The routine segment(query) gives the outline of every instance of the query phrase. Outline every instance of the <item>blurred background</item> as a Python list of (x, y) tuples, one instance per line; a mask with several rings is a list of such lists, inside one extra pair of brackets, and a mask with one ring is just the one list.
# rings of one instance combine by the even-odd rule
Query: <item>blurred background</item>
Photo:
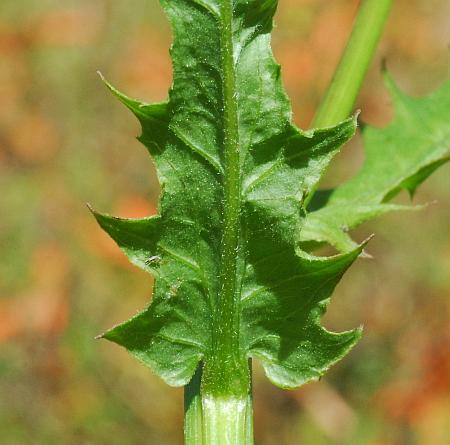
[[(171, 40), (169, 26), (156, 0), (0, 0), (0, 441), (2, 445), (55, 444), (93, 445), (146, 444), (169, 445), (182, 443), (182, 390), (169, 388), (114, 344), (94, 340), (95, 335), (134, 314), (148, 303), (153, 279), (129, 264), (113, 243), (102, 233), (84, 205), (88, 201), (100, 210), (128, 218), (154, 214), (159, 188), (150, 159), (134, 137), (140, 132), (134, 118), (106, 91), (95, 72), (99, 70), (126, 94), (148, 101), (163, 100), (172, 80), (168, 50)], [(365, 324), (365, 337), (352, 353), (319, 382), (289, 393), (270, 386), (256, 365), (255, 390), (256, 443), (260, 445), (347, 445), (444, 445), (450, 443), (450, 209), (449, 166), (438, 171), (418, 192), (416, 202), (438, 201), (422, 212), (389, 215), (357, 231), (357, 240), (376, 232), (369, 250), (375, 259), (358, 261), (339, 286), (324, 322), (331, 329), (342, 330)], [(397, 0), (380, 48), (358, 102), (364, 122), (383, 127), (392, 116), (391, 103), (382, 83), (380, 68), (383, 58), (402, 89), (415, 96), (430, 92), (449, 76), (450, 4), (447, 0)], [(284, 82), (292, 101), (297, 124), (307, 128), (346, 40), (358, 2), (353, 0), (281, 0), (273, 39), (274, 53), (283, 67)], [(325, 181), (330, 186), (346, 179), (360, 167), (363, 157), (359, 135), (341, 154)]]

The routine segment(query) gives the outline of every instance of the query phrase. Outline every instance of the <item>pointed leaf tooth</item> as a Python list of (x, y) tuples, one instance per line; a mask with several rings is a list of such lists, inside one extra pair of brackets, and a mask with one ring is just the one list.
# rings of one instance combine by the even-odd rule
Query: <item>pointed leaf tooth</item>
[[(321, 341), (317, 343), (319, 347), (307, 344), (301, 346), (297, 352), (297, 356), (292, 358), (291, 363), (287, 366), (275, 360), (262, 360), (263, 368), (268, 379), (275, 385), (283, 389), (294, 390), (310, 382), (317, 381), (334, 365), (349, 353), (362, 337), (362, 328), (360, 327), (353, 330), (340, 333), (339, 334), (331, 333), (322, 328)], [(313, 357), (314, 361), (305, 366), (307, 356)], [(296, 358), (299, 365), (304, 366), (295, 366)]]
[[(268, 375), (281, 386), (294, 387), (319, 375), (353, 346), (360, 332), (330, 334), (318, 325), (331, 293), (344, 272), (361, 252), (361, 245), (348, 254), (327, 258), (316, 258), (296, 250), (299, 230), (305, 217), (305, 198), (315, 187), (331, 159), (343, 143), (354, 134), (356, 117), (331, 128), (302, 132), (293, 127), (291, 108), (281, 83), (280, 69), (272, 57), (269, 34), (277, 0), (248, 0), (231, 3), (218, 0), (161, 0), (170, 19), (174, 38), (172, 52), (174, 79), (167, 104), (147, 105), (130, 99), (109, 85), (110, 90), (142, 121), (143, 133), (140, 139), (151, 150), (161, 182), (160, 216), (137, 222), (96, 214), (97, 220), (131, 258), (143, 268), (152, 257), (165, 256), (159, 264), (151, 304), (143, 313), (105, 333), (104, 337), (123, 346), (170, 384), (179, 385), (187, 383), (201, 359), (208, 370), (216, 362), (219, 376), (237, 376), (239, 368), (227, 369), (227, 361), (213, 357), (217, 332), (228, 332), (239, 349), (232, 351), (247, 371), (247, 355), (260, 356), (266, 367), (272, 367)], [(230, 298), (222, 298), (225, 286), (242, 312), (218, 319), (219, 305)], [(235, 180), (228, 182), (230, 171)]]
[[(448, 156), (433, 162), (420, 169), (417, 173), (409, 177), (400, 184), (399, 188), (403, 188), (407, 190), (409, 194), (411, 199), (413, 199), (418, 187), (431, 175), (440, 167), (450, 161), (450, 157)], [(392, 199), (392, 195), (388, 195), (385, 199), (386, 200)]]
[(139, 120), (145, 119), (146, 115), (144, 111), (145, 107), (150, 106), (137, 100), (132, 99), (127, 96), (114, 87), (110, 82), (109, 83), (100, 71), (98, 73), (102, 81), (106, 86), (120, 102), (124, 104)]
[(359, 111), (355, 115), (334, 126), (321, 129), (313, 129), (303, 133), (314, 142), (311, 146), (313, 148), (309, 154), (311, 163), (316, 165), (316, 175), (311, 172), (311, 176), (307, 182), (308, 186), (305, 194), (309, 194), (316, 188), (318, 183), (324, 174), (330, 162), (343, 146), (347, 142), (353, 137), (358, 126), (358, 119)]
[(130, 219), (120, 218), (97, 212), (93, 208), (89, 206), (90, 210), (103, 230), (109, 234), (133, 264), (148, 272), (155, 272), (160, 261), (160, 258), (157, 253), (157, 243), (160, 233), (160, 216), (155, 216), (139, 219)]
[(450, 121), (447, 116), (450, 105), (450, 81), (445, 82), (438, 90), (427, 96), (416, 98), (410, 97), (400, 90), (389, 73), (385, 72), (385, 80), (393, 101), (394, 119), (386, 128), (365, 127), (363, 134), (365, 146), (366, 158), (359, 173), (354, 177), (334, 190), (322, 206), (309, 213), (300, 235), (300, 242), (315, 241), (326, 241), (342, 250), (347, 248), (348, 244), (342, 242), (347, 236), (344, 229), (351, 229), (368, 220), (392, 210), (414, 210), (415, 207), (388, 204), (402, 189), (407, 190), (412, 198), (420, 184), (438, 168), (450, 161)]
[(167, 138), (169, 122), (168, 113), (168, 105), (166, 102), (151, 104), (146, 103), (130, 98), (118, 90), (104, 78), (104, 76), (99, 72), (102, 81), (114, 95), (122, 103), (134, 114), (141, 124), (142, 130), (142, 134), (137, 138), (150, 150), (155, 146), (160, 153)]
[(346, 354), (356, 343), (361, 335), (360, 329), (341, 333), (330, 333), (318, 324), (328, 305), (331, 294), (345, 272), (361, 254), (369, 239), (350, 252), (332, 257), (316, 257), (303, 253), (301, 257), (291, 258), (287, 252), (284, 258), (278, 260), (281, 264), (276, 267), (270, 266), (269, 262), (253, 265), (255, 278), (251, 279), (260, 285), (243, 300), (243, 328), (249, 343), (250, 355), (254, 355), (261, 360), (267, 376), (275, 384), (284, 388), (296, 388), (309, 381), (317, 379), (331, 366)]
[(185, 341), (178, 342), (177, 339), (161, 333), (163, 322), (154, 317), (151, 307), (123, 323), (116, 326), (102, 334), (100, 338), (106, 339), (126, 348), (131, 354), (165, 381), (168, 385), (178, 387), (186, 385), (190, 380), (196, 369), (199, 362), (204, 354), (199, 345)]

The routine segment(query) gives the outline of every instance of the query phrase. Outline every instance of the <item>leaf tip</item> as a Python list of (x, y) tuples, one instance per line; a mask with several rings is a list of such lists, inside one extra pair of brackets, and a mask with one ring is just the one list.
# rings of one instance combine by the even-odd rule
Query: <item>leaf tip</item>
[(91, 203), (88, 202), (84, 204), (86, 205), (86, 206), (91, 213), (94, 214), (96, 213)]
[(120, 324), (118, 324), (116, 325), (102, 333), (95, 336), (95, 340), (108, 340), (117, 343), (115, 340), (114, 332), (116, 328), (120, 326)]
[(362, 248), (366, 247), (369, 242), (375, 237), (375, 234), (372, 234), (366, 238), (361, 244)]
[(350, 119), (354, 127), (354, 132), (356, 132), (356, 130), (360, 125), (359, 118), (361, 114), (361, 109), (357, 109), (354, 113), (349, 119)]
[(89, 203), (86, 203), (86, 206), (90, 212), (99, 223), (100, 223), (100, 220), (103, 215), (99, 212), (95, 210), (93, 206)]
[(364, 331), (364, 327), (362, 324), (357, 327), (353, 329), (350, 331), (348, 332), (351, 332), (353, 336), (353, 340), (350, 347), (349, 348), (348, 352), (356, 346), (359, 342), (363, 336)]
[(366, 247), (369, 243), (375, 236), (375, 234), (372, 234), (365, 239), (365, 240), (360, 243), (359, 248), (361, 257), (362, 257), (368, 258), (372, 256), (366, 252), (365, 249)]
[(97, 73), (104, 84), (120, 102), (126, 106), (135, 116), (139, 118), (139, 114), (141, 103), (137, 101), (130, 98), (121, 92), (110, 83), (100, 71), (97, 71)]
[(116, 94), (117, 90), (113, 87), (111, 83), (109, 83), (101, 71), (97, 70), (96, 72), (103, 84), (111, 91), (115, 94)]
[(102, 82), (117, 98), (123, 102), (125, 96), (116, 89), (105, 77), (98, 69), (97, 74)]

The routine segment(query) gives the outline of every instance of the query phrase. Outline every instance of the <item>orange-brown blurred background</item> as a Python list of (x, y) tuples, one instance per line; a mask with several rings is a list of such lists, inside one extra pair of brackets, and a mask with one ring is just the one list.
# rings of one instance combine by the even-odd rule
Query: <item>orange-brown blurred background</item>
[[(122, 216), (137, 217), (154, 213), (159, 190), (151, 161), (135, 138), (139, 125), (108, 93), (95, 74), (97, 69), (127, 94), (149, 101), (164, 99), (171, 80), (169, 27), (156, 0), (0, 0), (0, 441), (1, 445), (94, 444), (144, 444), (169, 445), (182, 443), (182, 390), (169, 388), (115, 345), (93, 340), (95, 335), (145, 306), (151, 294), (152, 278), (130, 266), (112, 242), (98, 228), (84, 205), (90, 201), (96, 208)], [(365, 337), (355, 350), (320, 382), (288, 393), (270, 386), (256, 365), (255, 390), (256, 442), (261, 445), (445, 445), (450, 443), (450, 194), (448, 165), (432, 177), (417, 195), (417, 202), (438, 201), (421, 213), (392, 214), (358, 230), (359, 240), (374, 231), (377, 235), (369, 247), (374, 260), (359, 260), (338, 288), (324, 323), (332, 329), (344, 329), (365, 324)], [(450, 2), (446, 0), (397, 0), (386, 33), (358, 102), (364, 122), (383, 126), (391, 119), (391, 105), (381, 80), (380, 67), (383, 58), (401, 87), (411, 94), (425, 94), (448, 77), (450, 32)], [(275, 55), (282, 65), (286, 88), (292, 98), (297, 124), (307, 127), (348, 35), (358, 2), (353, 0), (281, 0), (273, 39)], [(356, 171), (363, 159), (360, 137), (354, 139), (328, 174), (327, 184), (336, 184)]]

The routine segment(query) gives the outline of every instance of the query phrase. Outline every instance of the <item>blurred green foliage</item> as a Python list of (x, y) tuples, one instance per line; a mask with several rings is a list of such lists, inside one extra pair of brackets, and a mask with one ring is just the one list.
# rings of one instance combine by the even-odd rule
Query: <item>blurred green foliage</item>
[[(153, 286), (148, 276), (129, 266), (113, 244), (100, 232), (83, 204), (89, 201), (101, 210), (125, 216), (141, 216), (154, 213), (159, 189), (151, 162), (134, 136), (139, 132), (136, 122), (106, 91), (95, 74), (98, 68), (127, 94), (151, 101), (164, 99), (171, 80), (169, 56), (170, 31), (156, 0), (25, 0), (1, 0), (0, 7), (0, 250), (0, 440), (3, 445), (77, 444), (178, 444), (182, 442), (182, 391), (168, 388), (116, 346), (94, 340), (95, 335), (145, 306)], [(374, 231), (377, 235), (369, 247), (374, 260), (360, 260), (340, 286), (325, 320), (328, 327), (339, 330), (365, 324), (365, 337), (359, 346), (321, 382), (287, 394), (268, 385), (256, 366), (256, 439), (259, 444), (445, 445), (450, 442), (450, 228), (450, 201), (448, 169), (444, 167), (417, 193), (416, 202), (436, 202), (420, 213), (393, 214), (357, 231), (359, 241)], [(384, 58), (398, 82), (410, 94), (423, 94), (434, 88), (448, 75), (448, 55), (450, 4), (445, 0), (398, 0), (377, 57), (359, 100), (363, 120), (380, 126), (389, 122), (391, 108), (379, 74), (380, 60)], [(273, 44), (300, 125), (306, 127), (326, 85), (350, 29), (357, 2), (352, 0), (281, 0)], [(325, 185), (333, 185), (355, 173), (363, 158), (359, 138), (343, 152), (336, 166), (329, 173)]]

